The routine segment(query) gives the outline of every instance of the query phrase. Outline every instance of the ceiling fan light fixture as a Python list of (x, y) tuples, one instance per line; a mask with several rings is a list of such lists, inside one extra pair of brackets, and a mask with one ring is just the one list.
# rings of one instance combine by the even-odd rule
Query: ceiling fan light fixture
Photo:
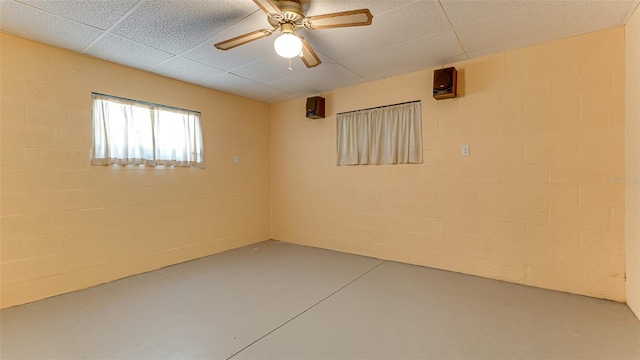
[(291, 33), (284, 33), (275, 40), (274, 45), (275, 50), (278, 55), (285, 58), (290, 58), (295, 57), (300, 55), (303, 46), (302, 42), (299, 37)]
[(289, 70), (291, 70), (291, 58), (299, 57), (308, 69), (319, 65), (321, 61), (305, 38), (294, 33), (295, 30), (312, 30), (371, 25), (373, 17), (369, 9), (361, 9), (310, 16), (306, 16), (305, 9), (311, 0), (252, 0), (267, 16), (267, 21), (273, 28), (259, 30), (242, 35), (214, 44), (218, 50), (228, 50), (236, 47), (271, 35), (278, 30), (282, 33), (274, 42), (274, 49), (279, 56), (289, 59)]

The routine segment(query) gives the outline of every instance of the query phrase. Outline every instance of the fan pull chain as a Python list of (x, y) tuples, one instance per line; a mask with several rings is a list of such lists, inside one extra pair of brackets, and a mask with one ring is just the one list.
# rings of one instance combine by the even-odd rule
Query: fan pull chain
[(291, 60), (291, 58), (288, 58), (289, 64), (288, 70), (291, 71), (292, 71)]

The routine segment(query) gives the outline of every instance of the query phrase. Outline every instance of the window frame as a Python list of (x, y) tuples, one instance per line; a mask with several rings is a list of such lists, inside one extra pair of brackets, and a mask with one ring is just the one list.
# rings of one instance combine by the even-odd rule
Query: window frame
[(200, 121), (201, 113), (197, 111), (99, 93), (92, 91), (92, 141), (91, 164), (96, 166), (121, 165), (192, 167), (205, 168), (203, 134)]
[(338, 166), (365, 165), (423, 164), (422, 113), (422, 105), (420, 100), (400, 103), (339, 113), (336, 116), (336, 149)]

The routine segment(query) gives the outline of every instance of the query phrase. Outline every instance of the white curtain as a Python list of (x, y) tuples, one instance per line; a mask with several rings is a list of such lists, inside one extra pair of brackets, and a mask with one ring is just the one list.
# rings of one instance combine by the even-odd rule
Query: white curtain
[(344, 113), (336, 115), (337, 125), (337, 165), (365, 165), (422, 163), (422, 137), (421, 102), (416, 102)]
[(175, 166), (192, 166), (204, 168), (204, 148), (199, 118), (201, 113), (140, 102), (98, 94), (93, 94), (93, 138), (92, 165), (105, 165), (116, 164), (120, 165)]

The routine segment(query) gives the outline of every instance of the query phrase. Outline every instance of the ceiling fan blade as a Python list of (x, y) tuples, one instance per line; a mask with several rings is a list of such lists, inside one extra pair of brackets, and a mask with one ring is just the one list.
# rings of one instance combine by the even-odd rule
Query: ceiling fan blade
[(256, 40), (263, 38), (272, 34), (273, 30), (262, 29), (249, 33), (242, 35), (214, 44), (215, 47), (220, 50), (228, 50), (233, 48), (247, 43)]
[(366, 26), (372, 23), (373, 16), (369, 9), (361, 9), (357, 10), (327, 14), (309, 17), (305, 19), (305, 26), (311, 29), (322, 29), (357, 26)]
[(281, 15), (282, 11), (278, 7), (273, 0), (253, 0), (262, 10), (270, 16), (272, 17), (276, 16)]
[(309, 68), (315, 67), (321, 63), (321, 61), (309, 44), (302, 36), (298, 36), (302, 41), (303, 46), (301, 53), (301, 58), (305, 65)]

